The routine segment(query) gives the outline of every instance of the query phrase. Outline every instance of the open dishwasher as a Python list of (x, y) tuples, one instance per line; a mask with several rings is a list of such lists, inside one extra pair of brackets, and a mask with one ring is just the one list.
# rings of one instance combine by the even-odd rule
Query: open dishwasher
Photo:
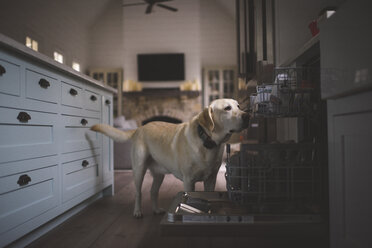
[(175, 198), (167, 214), (167, 221), (172, 223), (181, 221), (186, 223), (243, 223), (247, 224), (260, 223), (313, 223), (322, 222), (320, 197), (321, 185), (321, 171), (315, 162), (314, 144), (272, 144), (268, 145), (262, 144), (246, 144), (242, 143), (240, 152), (231, 157), (229, 144), (227, 145), (226, 178), (227, 192), (181, 192)]
[(175, 198), (162, 222), (162, 226), (167, 228), (172, 233), (176, 228), (185, 229), (196, 234), (201, 233), (206, 234), (206, 229), (200, 228), (206, 225), (213, 226), (213, 235), (226, 234), (226, 230), (230, 230), (235, 235), (259, 234), (259, 229), (264, 233), (271, 231), (277, 234), (298, 232), (303, 234), (320, 235), (327, 233), (327, 190), (325, 180), (327, 176), (322, 144), (324, 135), (319, 130), (320, 116), (319, 105), (320, 97), (319, 92), (312, 82), (312, 77), (319, 77), (319, 69), (315, 74), (313, 69), (303, 68), (277, 68), (275, 71), (274, 84), (257, 86), (257, 94), (250, 96), (250, 107), (252, 114), (255, 118), (280, 118), (293, 117), (297, 118), (302, 131), (301, 141), (296, 141), (256, 143), (242, 142), (239, 151), (230, 154), (230, 145), (226, 144), (226, 192), (180, 192)]

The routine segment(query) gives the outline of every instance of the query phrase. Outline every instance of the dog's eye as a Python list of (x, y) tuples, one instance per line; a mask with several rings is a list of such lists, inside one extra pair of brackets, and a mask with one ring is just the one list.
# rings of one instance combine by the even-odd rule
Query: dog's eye
[(226, 111), (230, 111), (232, 109), (231, 106), (228, 106), (223, 109)]
[(240, 105), (237, 105), (238, 109), (240, 109)]

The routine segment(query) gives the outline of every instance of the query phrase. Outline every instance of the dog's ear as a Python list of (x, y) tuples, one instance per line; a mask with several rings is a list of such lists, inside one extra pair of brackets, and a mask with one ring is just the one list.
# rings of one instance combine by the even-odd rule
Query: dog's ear
[(214, 123), (212, 115), (213, 115), (213, 111), (211, 107), (208, 107), (203, 110), (203, 111), (199, 116), (199, 124), (210, 131), (213, 131), (214, 129)]

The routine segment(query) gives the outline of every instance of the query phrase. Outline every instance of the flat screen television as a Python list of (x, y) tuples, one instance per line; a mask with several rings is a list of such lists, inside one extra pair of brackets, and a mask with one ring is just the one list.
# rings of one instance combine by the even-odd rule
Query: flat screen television
[(183, 53), (168, 53), (164, 54), (137, 54), (138, 81), (143, 82), (148, 82), (152, 81), (156, 82), (163, 81), (178, 81), (185, 80), (185, 62)]

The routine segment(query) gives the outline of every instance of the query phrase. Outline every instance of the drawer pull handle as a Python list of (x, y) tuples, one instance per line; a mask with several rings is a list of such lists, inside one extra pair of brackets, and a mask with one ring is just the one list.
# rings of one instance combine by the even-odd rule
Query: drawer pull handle
[(106, 100), (105, 102), (108, 106), (109, 104), (110, 106), (111, 102), (110, 100)]
[(50, 87), (50, 84), (48, 80), (47, 82), (47, 80), (42, 78), (42, 79), (39, 80), (39, 84), (41, 88), (48, 89), (46, 88)]
[(86, 167), (90, 164), (89, 163), (87, 160), (83, 160), (82, 162), (82, 166), (85, 167)]
[(78, 94), (77, 90), (76, 90), (72, 88), (71, 88), (69, 92), (72, 96), (74, 96), (78, 95)]
[(22, 123), (27, 123), (30, 119), (31, 121), (31, 116), (26, 112), (20, 112), (17, 117), (18, 120)]
[(84, 126), (88, 124), (88, 121), (86, 119), (82, 119), (81, 122), (82, 125)]
[(0, 65), (0, 76), (1, 76), (6, 73), (6, 71), (4, 67)]
[(97, 99), (98, 98), (94, 95), (91, 95), (90, 100), (92, 101), (96, 101)]
[(18, 184), (21, 186), (27, 185), (30, 181), (31, 183), (31, 178), (26, 174), (22, 175), (21, 175), (18, 180), (17, 183)]

